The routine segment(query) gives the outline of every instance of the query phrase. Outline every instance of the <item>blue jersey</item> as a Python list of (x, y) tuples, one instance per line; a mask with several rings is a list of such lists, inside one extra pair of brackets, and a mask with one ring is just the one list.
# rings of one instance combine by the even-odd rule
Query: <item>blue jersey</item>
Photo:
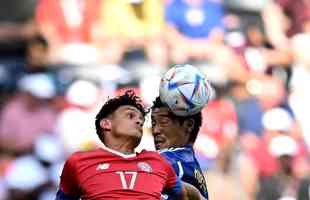
[[(165, 157), (170, 163), (181, 180), (190, 184), (197, 188), (204, 197), (208, 199), (208, 193), (206, 181), (203, 174), (199, 164), (195, 156), (195, 154), (192, 145), (186, 145), (186, 146), (179, 148), (171, 148), (160, 151), (161, 155)], [(164, 195), (164, 198), (171, 199), (165, 195)]]

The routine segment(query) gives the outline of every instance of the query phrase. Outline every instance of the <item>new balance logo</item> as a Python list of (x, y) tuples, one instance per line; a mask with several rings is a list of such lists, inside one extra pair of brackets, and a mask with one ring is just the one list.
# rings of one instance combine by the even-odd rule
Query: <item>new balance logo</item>
[(97, 170), (105, 170), (109, 168), (110, 166), (110, 164), (106, 163), (102, 163), (98, 165), (96, 169)]

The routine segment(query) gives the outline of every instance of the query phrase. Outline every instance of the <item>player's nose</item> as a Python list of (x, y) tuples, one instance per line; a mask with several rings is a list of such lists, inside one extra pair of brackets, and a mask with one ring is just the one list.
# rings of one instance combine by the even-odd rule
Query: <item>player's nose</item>
[(140, 126), (141, 128), (143, 125), (143, 120), (139, 118), (139, 119), (136, 120), (136, 124)]
[(160, 134), (160, 127), (156, 125), (155, 125), (153, 126), (152, 127), (152, 134), (155, 136)]

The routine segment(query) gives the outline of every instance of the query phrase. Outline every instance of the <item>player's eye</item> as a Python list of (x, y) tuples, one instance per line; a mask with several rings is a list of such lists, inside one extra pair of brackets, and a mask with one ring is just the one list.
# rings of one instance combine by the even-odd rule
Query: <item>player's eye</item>
[(134, 114), (130, 112), (129, 114), (128, 112), (128, 115), (129, 119), (133, 119), (134, 118)]
[(162, 124), (169, 124), (170, 120), (171, 119), (165, 117), (161, 119), (160, 122)]
[(151, 123), (152, 127), (155, 127), (156, 125), (155, 119), (154, 121), (153, 119)]

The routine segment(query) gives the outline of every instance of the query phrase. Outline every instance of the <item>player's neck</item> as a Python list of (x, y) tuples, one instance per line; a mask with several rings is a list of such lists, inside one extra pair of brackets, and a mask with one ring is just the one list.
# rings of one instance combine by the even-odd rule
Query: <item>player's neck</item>
[(127, 138), (123, 140), (119, 139), (117, 140), (109, 140), (105, 142), (105, 146), (113, 150), (126, 155), (135, 153), (135, 147), (137, 146), (135, 142)]

